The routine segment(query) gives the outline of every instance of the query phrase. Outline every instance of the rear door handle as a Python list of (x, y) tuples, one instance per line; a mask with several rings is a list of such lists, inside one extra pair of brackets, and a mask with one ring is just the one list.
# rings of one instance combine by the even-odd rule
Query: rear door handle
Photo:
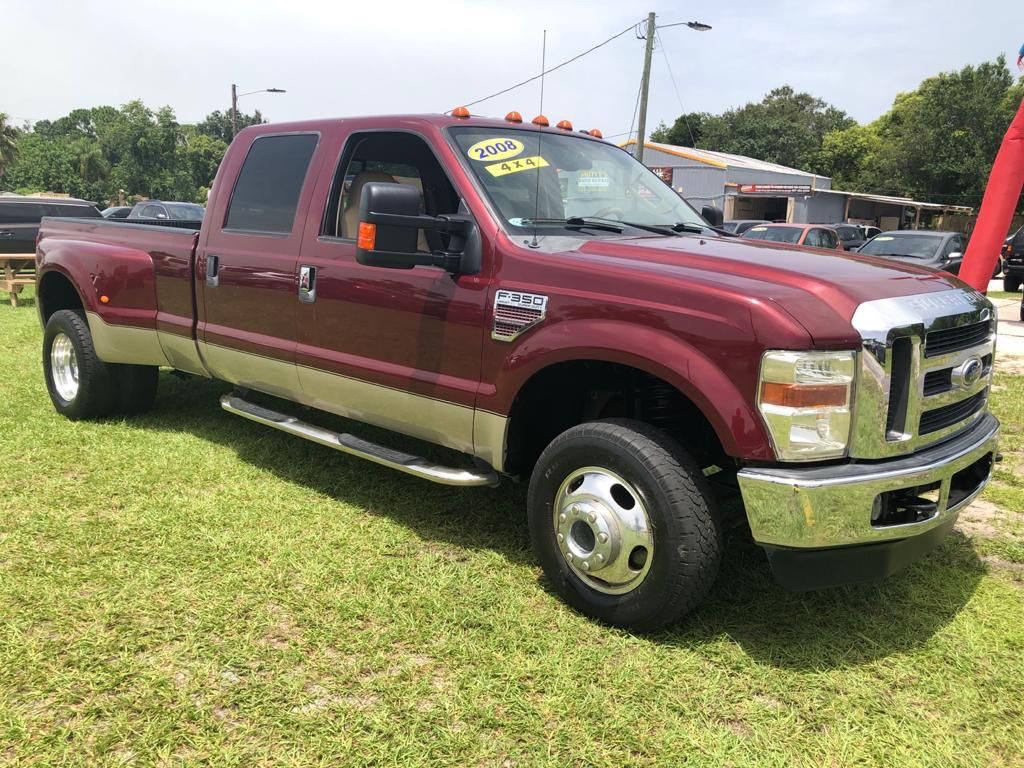
[(218, 287), (219, 283), (219, 257), (215, 255), (207, 255), (206, 272), (206, 285), (210, 287)]
[(305, 265), (300, 265), (298, 293), (300, 301), (304, 303), (311, 303), (315, 302), (316, 296), (316, 267)]
[(13, 231), (9, 230), (0, 230), (0, 237), (13, 237), (15, 233)]

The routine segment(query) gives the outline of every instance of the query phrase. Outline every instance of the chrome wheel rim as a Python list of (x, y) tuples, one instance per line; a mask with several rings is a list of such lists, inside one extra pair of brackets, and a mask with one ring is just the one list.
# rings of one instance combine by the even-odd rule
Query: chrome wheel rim
[(606, 594), (624, 594), (637, 588), (647, 576), (654, 556), (654, 535), (644, 501), (633, 486), (615, 473), (601, 467), (584, 467), (573, 472), (564, 480), (557, 492), (553, 508), (555, 535), (559, 550), (572, 572), (591, 588)]
[(79, 391), (79, 375), (76, 352), (68, 335), (61, 333), (54, 338), (51, 348), (50, 358), (53, 383), (56, 390), (61, 399), (67, 402), (73, 401)]

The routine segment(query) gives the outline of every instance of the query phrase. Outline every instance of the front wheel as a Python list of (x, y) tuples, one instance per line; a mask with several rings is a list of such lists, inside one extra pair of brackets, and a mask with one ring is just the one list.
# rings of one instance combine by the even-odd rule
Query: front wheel
[(585, 614), (608, 623), (642, 632), (656, 631), (677, 621), (704, 599), (718, 573), (721, 554), (721, 538), (710, 490), (699, 467), (676, 442), (663, 432), (641, 422), (617, 419), (580, 424), (561, 434), (544, 450), (532, 474), (528, 497), (529, 524), (534, 548), (549, 581), (568, 604)]

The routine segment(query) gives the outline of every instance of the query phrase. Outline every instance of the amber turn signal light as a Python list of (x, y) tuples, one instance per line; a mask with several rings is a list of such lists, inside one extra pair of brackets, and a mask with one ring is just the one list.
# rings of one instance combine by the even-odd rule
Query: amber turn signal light
[(505, 119), (506, 121), (514, 123), (522, 123), (523, 119), (521, 114), (517, 111), (511, 111), (506, 114)]
[(539, 115), (532, 119), (532, 124), (542, 127), (549, 127), (550, 123), (547, 117), (543, 115)]
[(357, 247), (364, 250), (373, 250), (375, 246), (376, 230), (376, 225), (368, 222), (360, 222), (358, 230)]
[(461, 119), (468, 119), (471, 115), (467, 107), (463, 106), (459, 106), (452, 110), (451, 114), (454, 118)]
[(763, 382), (761, 393), (761, 403), (794, 408), (810, 408), (843, 406), (847, 404), (848, 388), (846, 384), (819, 384), (815, 385), (769, 382)]

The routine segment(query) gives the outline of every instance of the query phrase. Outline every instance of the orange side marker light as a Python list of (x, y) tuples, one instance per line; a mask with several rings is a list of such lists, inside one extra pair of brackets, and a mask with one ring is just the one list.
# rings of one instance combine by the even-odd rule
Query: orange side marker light
[(376, 226), (374, 223), (364, 222), (360, 222), (358, 230), (357, 247), (364, 250), (372, 250), (375, 248)]

